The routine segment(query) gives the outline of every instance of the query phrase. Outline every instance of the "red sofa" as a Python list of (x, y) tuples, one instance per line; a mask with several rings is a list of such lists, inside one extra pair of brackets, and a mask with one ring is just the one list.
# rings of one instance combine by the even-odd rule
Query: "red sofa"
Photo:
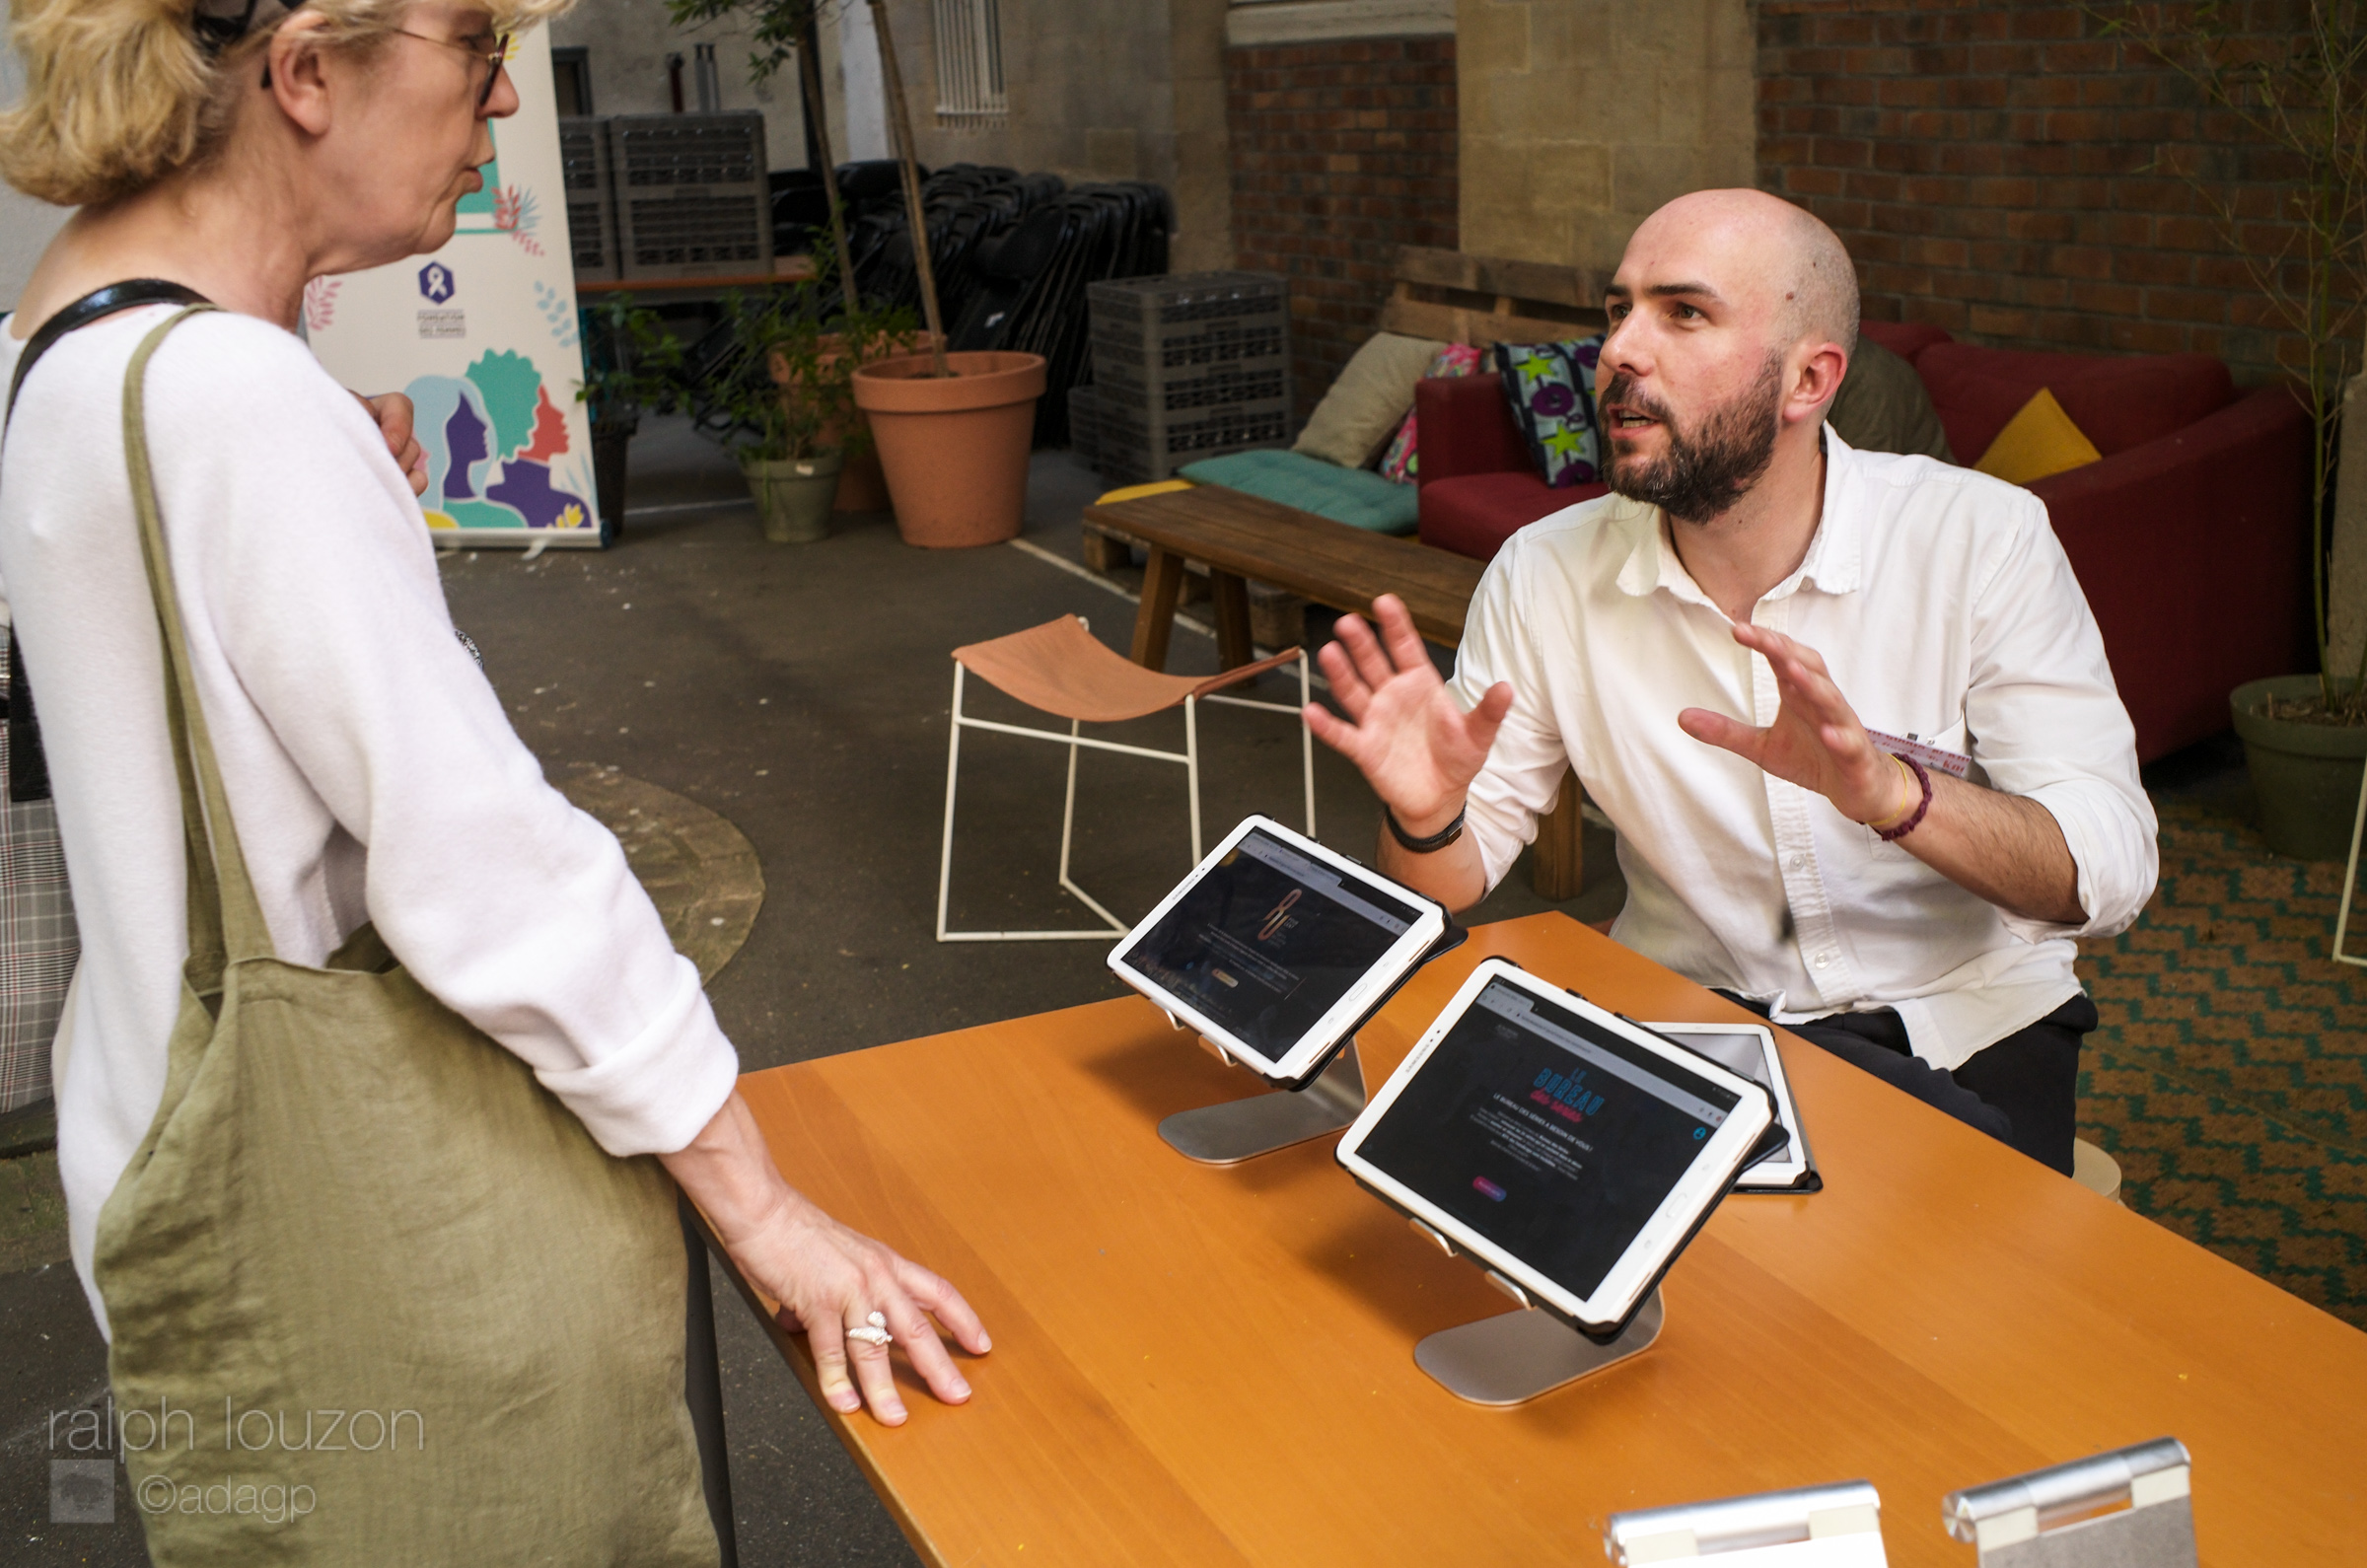
[[(2310, 424), (2306, 408), (2282, 386), (2238, 393), (2223, 363), (2206, 355), (2113, 357), (2010, 351), (1958, 343), (1938, 327), (1867, 321), (1863, 332), (1915, 366), (1960, 461), (1975, 461), (2015, 412), (2044, 386), (2104, 456), (2101, 462), (2034, 483), (2089, 600), (2136, 731), (2139, 759), (2149, 761), (2229, 727), (2228, 693), (2248, 679), (2313, 668), (2309, 541)], [(1537, 474), (1494, 376), (1420, 382), (1419, 535), (1424, 542), (1486, 561), (1519, 527), (1604, 492), (1601, 484), (1549, 490)]]

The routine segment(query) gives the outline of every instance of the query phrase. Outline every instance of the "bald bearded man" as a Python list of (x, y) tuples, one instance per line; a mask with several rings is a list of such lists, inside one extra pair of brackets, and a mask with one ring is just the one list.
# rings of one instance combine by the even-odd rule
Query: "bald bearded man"
[(2079, 1038), (2097, 1019), (2073, 972), (2074, 937), (2116, 934), (2137, 916), (2157, 879), (2156, 825), (2097, 627), (2040, 502), (2027, 491), (1929, 458), (1853, 452), (1825, 422), (1858, 338), (1856, 276), (1840, 242), (1814, 216), (1759, 191), (1702, 191), (1668, 204), (1639, 227), (1609, 289), (1599, 395), (1613, 492), (1518, 532), (1490, 565), (1470, 607), (1452, 684), (1438, 677), (1400, 602), (1378, 602), (1379, 634), (1350, 616), (1321, 658), (1344, 717), (1311, 706), (1309, 725), (1362, 769), (1385, 806), (1382, 869), (1459, 909), (1474, 902), (1505, 874), (1570, 768), (1614, 825), (1628, 891), (1613, 937), (2061, 1172), (2071, 1172)]

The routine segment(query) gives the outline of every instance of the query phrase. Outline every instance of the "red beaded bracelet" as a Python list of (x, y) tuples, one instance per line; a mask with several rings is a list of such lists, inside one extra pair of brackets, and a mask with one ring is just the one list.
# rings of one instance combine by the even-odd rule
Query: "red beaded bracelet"
[(1930, 776), (1923, 766), (1911, 758), (1891, 753), (1895, 760), (1910, 771), (1920, 788), (1920, 800), (1911, 813), (1902, 820), (1892, 826), (1872, 828), (1883, 842), (1893, 842), (1912, 831), (1925, 818), (1932, 800), (1933, 788)]

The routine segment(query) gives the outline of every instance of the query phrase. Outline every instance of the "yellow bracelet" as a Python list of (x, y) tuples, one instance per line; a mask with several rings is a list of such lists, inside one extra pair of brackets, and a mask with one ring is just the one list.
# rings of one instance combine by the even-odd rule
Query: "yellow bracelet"
[(1898, 824), (1922, 805), (1922, 787), (1912, 771), (1897, 753), (1885, 752), (1915, 796), (1907, 805), (1881, 820), (1868, 820), (1862, 824), (1879, 833)]

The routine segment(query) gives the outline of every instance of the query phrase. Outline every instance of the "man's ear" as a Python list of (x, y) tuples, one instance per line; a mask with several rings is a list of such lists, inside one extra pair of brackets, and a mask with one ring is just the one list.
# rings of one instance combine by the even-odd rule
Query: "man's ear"
[(1847, 370), (1848, 356), (1838, 345), (1829, 341), (1793, 351), (1801, 356), (1791, 376), (1790, 389), (1781, 411), (1786, 424), (1824, 418), (1839, 389)]
[(322, 35), (329, 22), (318, 11), (300, 8), (277, 28), (265, 47), (265, 85), (283, 112), (304, 131), (316, 137), (326, 133), (331, 119), (328, 83), (324, 67), (325, 44)]

